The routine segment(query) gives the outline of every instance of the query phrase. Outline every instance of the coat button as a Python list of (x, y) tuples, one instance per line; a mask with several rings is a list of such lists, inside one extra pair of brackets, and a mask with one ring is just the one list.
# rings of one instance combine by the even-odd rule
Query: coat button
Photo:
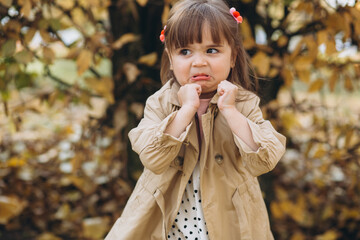
[(179, 156), (174, 160), (175, 165), (178, 166), (182, 166), (183, 164), (184, 158)]
[(215, 161), (219, 164), (221, 164), (223, 161), (223, 156), (222, 155), (218, 153), (218, 154), (215, 155)]

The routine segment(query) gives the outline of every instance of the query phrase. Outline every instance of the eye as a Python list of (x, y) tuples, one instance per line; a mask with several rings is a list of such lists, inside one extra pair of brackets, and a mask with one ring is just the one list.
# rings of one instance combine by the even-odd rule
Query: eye
[(185, 56), (190, 54), (191, 53), (189, 49), (181, 49), (179, 52), (180, 55), (184, 55)]
[(214, 53), (218, 53), (219, 51), (217, 49), (213, 48), (209, 48), (208, 50), (207, 48), (207, 53), (214, 54)]

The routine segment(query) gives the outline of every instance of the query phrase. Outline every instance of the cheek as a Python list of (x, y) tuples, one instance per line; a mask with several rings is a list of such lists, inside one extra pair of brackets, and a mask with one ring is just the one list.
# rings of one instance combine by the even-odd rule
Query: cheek
[(177, 67), (174, 67), (173, 72), (176, 79), (179, 83), (181, 85), (185, 85), (186, 83), (186, 78), (184, 73), (184, 69), (183, 69), (177, 65)]

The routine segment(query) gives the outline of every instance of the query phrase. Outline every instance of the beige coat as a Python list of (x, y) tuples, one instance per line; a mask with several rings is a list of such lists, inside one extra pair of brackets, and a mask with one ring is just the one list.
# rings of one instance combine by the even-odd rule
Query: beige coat
[[(260, 240), (273, 239), (269, 224), (267, 212), (257, 178), (256, 177), (273, 169), (285, 151), (285, 137), (275, 131), (269, 121), (264, 121), (259, 105), (259, 98), (239, 87), (236, 107), (247, 118), (255, 141), (260, 147), (256, 152), (252, 151), (241, 139), (232, 133), (224, 117), (217, 108), (218, 95), (214, 96), (210, 103), (208, 110), (202, 117), (204, 138), (201, 151), (200, 164), (201, 177), (200, 182), (202, 205), (210, 240)], [(145, 168), (121, 216), (116, 222), (107, 236), (105, 240), (165, 240), (172, 224), (176, 217), (186, 185), (192, 173), (198, 159), (199, 149), (195, 118), (178, 139), (164, 133), (166, 126), (171, 122), (180, 106), (176, 95), (180, 85), (175, 81), (171, 80), (147, 100), (144, 117), (136, 128), (131, 131), (129, 135), (134, 151), (138, 153)], [(245, 97), (247, 101), (239, 101)]]

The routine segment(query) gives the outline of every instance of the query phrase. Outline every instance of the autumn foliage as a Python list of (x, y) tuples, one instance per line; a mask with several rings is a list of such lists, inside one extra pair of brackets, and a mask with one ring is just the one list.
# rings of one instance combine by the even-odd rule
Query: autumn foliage
[[(127, 139), (127, 133), (141, 118), (146, 98), (160, 87), (159, 72), (160, 55), (163, 47), (158, 37), (173, 1), (169, 0), (0, 0), (0, 86), (1, 96), (0, 119), (0, 239), (102, 239), (121, 212), (142, 169), (136, 154), (132, 152)], [(358, 179), (360, 175), (360, 110), (359, 101), (360, 53), (360, 3), (349, 5), (333, 5), (324, 0), (306, 1), (228, 0), (229, 4), (237, 9), (244, 19), (240, 26), (244, 39), (244, 45), (261, 80), (264, 116), (271, 121), (276, 129), (287, 136), (287, 152), (273, 172), (261, 177), (266, 202), (269, 209), (274, 237), (285, 240), (360, 239), (360, 185)]]

